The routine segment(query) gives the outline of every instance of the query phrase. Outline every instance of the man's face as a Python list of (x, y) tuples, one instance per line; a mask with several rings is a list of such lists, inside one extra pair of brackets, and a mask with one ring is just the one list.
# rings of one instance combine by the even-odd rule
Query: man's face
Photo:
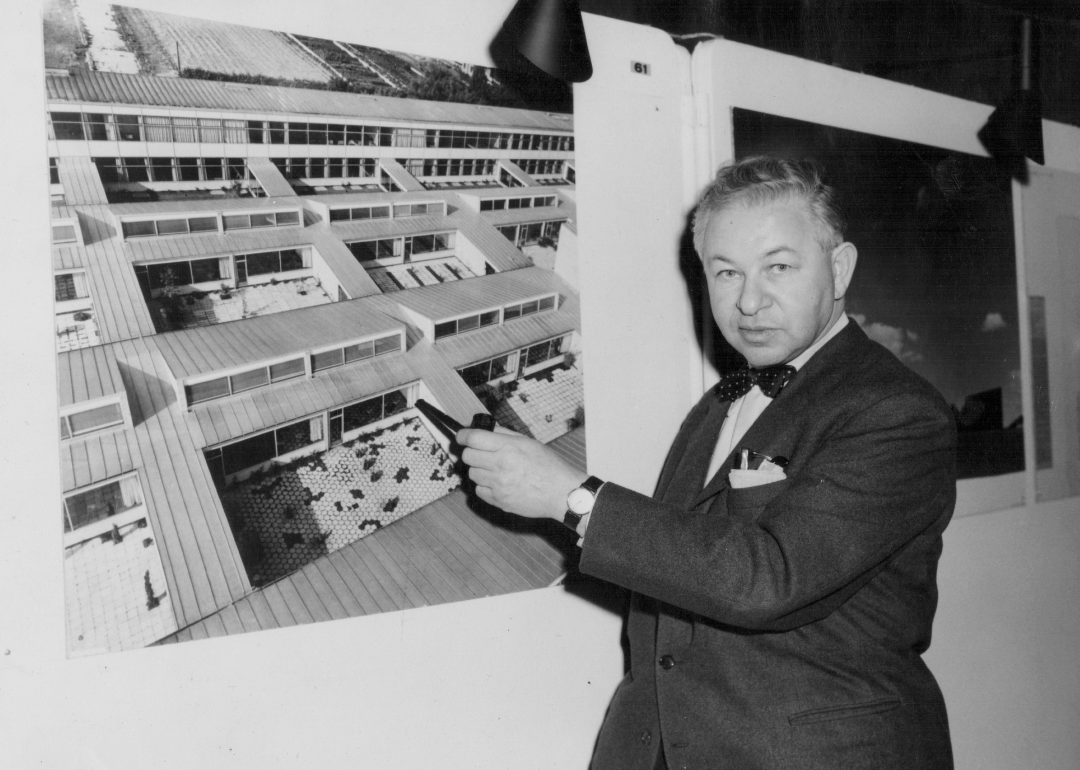
[(855, 249), (849, 242), (826, 254), (819, 241), (820, 232), (806, 202), (793, 198), (755, 205), (737, 203), (710, 215), (705, 234), (703, 256), (713, 315), (725, 339), (756, 368), (790, 362), (822, 336), (843, 311), (842, 298), (855, 265)]

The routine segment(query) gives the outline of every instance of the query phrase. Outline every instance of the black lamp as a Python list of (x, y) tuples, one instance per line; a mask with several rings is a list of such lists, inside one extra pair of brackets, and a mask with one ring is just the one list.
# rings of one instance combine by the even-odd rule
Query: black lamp
[(504, 27), (509, 33), (517, 50), (534, 65), (552, 77), (569, 82), (582, 82), (589, 79), (593, 71), (578, 0), (519, 0), (508, 17)]
[(1038, 35), (1031, 19), (1024, 17), (1021, 24), (1020, 55), (1020, 88), (1009, 96), (991, 115), (986, 124), (978, 133), (978, 137), (986, 149), (1004, 171), (1025, 184), (1028, 180), (1026, 157), (1041, 165), (1044, 161), (1041, 109), (1041, 99), (1038, 86)]

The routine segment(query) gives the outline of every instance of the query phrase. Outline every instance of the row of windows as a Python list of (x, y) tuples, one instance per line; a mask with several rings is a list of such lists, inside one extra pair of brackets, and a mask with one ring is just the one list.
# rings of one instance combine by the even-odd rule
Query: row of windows
[[(210, 232), (220, 232), (217, 214), (209, 215), (128, 221), (121, 222), (122, 231), (125, 238)], [(229, 214), (222, 215), (220, 227), (227, 231), (234, 230), (298, 225), (300, 221), (300, 213), (295, 211), (261, 212)]]
[(223, 180), (236, 181), (250, 179), (245, 158), (162, 157), (144, 158), (138, 157), (93, 158), (103, 183), (146, 182), (209, 181)]
[(531, 159), (519, 159), (512, 161), (517, 165), (526, 173), (530, 175), (555, 174), (562, 174), (565, 165), (563, 161), (559, 160)]
[(498, 324), (500, 320), (500, 310), (496, 309), (475, 315), (435, 324), (434, 331), (436, 340), (463, 333), (475, 329)]
[(271, 158), (270, 160), (287, 179), (320, 178), (374, 178), (378, 171), (378, 161), (374, 158), (313, 157), (315, 158)]
[(306, 249), (284, 249), (271, 251), (201, 259), (138, 264), (134, 266), (136, 276), (143, 291), (150, 293), (156, 290), (229, 280), (232, 276), (231, 265), (235, 260), (237, 282), (241, 285), (246, 284), (249, 277), (294, 271), (311, 268), (310, 252)]
[(117, 514), (141, 504), (143, 500), (141, 486), (136, 475), (128, 477), (67, 496), (63, 502), (64, 531), (69, 532)]
[(496, 229), (519, 248), (536, 243), (545, 237), (557, 243), (561, 226), (565, 220), (501, 226)]
[(551, 295), (540, 299), (506, 306), (502, 308), (435, 324), (434, 331), (436, 341), (443, 338), (456, 335), (471, 330), (500, 323), (500, 319), (506, 321), (543, 311), (554, 309), (555, 305), (555, 296)]
[(556, 357), (562, 354), (564, 350), (564, 344), (567, 338), (559, 337), (554, 339), (531, 346), (524, 353), (525, 359), (524, 364), (524, 368), (531, 367)]
[(402, 258), (406, 261), (417, 255), (454, 249), (456, 232), (447, 232), (391, 238), (348, 242), (347, 246), (355, 257), (361, 262), (381, 259)]
[(399, 334), (392, 335), (312, 354), (311, 359), (312, 372), (315, 372), (398, 351), (401, 349), (401, 338)]
[(85, 273), (81, 272), (58, 274), (54, 276), (55, 300), (61, 302), (87, 298), (89, 294)]
[(323, 421), (321, 416), (304, 420), (256, 435), (234, 443), (206, 451), (205, 456), (212, 475), (220, 482), (226, 476), (270, 461), (275, 458), (317, 443), (323, 439)]
[[(331, 222), (339, 221), (390, 218), (392, 207), (388, 204), (351, 207), (332, 208), (329, 213), (329, 218)], [(393, 218), (413, 217), (434, 214), (446, 214), (446, 205), (444, 201), (396, 204), (392, 206)]]
[(471, 389), (476, 389), (489, 382), (505, 375), (510, 371), (511, 355), (505, 355), (460, 369), (457, 371)]
[(408, 408), (408, 399), (406, 389), (389, 392), (339, 409), (333, 410), (329, 413), (330, 441), (332, 445), (340, 442), (343, 434), (358, 429), (403, 412)]
[(185, 390), (186, 401), (189, 406), (304, 375), (306, 371), (303, 357), (267, 366), (262, 366), (233, 375), (202, 382), (186, 385)]
[(122, 410), (119, 404), (114, 403), (66, 415), (60, 416), (60, 428), (61, 438), (65, 439), (104, 429), (124, 423)]
[(487, 199), (480, 201), (480, 211), (485, 211), (539, 207), (552, 207), (557, 206), (557, 197), (553, 195), (545, 196)]
[(408, 172), (418, 178), (436, 177), (479, 176), (494, 176), (497, 162), (493, 159), (465, 159), (398, 159)]
[(549, 296), (535, 300), (513, 305), (508, 305), (503, 308), (503, 317), (504, 321), (544, 311), (553, 309), (555, 305), (555, 296)]
[(275, 144), (378, 146), (390, 147), (534, 150), (547, 151), (574, 151), (574, 138), (566, 135), (488, 132), (447, 129), (417, 129), (344, 124), (159, 116), (117, 115), (95, 113), (51, 112), (51, 138), (59, 140), (83, 140)]

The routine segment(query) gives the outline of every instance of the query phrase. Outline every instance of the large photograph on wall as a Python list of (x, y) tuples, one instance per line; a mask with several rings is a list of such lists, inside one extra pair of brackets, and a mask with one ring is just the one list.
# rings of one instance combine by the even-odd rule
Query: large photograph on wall
[(415, 406), (421, 398), (465, 424), (479, 412), (550, 445), (583, 469), (585, 459), (573, 124), (568, 93), (523, 94), (502, 71), (380, 49), (370, 41), (320, 39), (84, 0), (45, 0), (44, 32), (61, 478), (60, 494), (68, 653), (75, 656), (419, 607), (547, 586), (565, 572), (574, 547), (570, 532), (507, 518), (470, 497), (451, 443)]
[(815, 159), (825, 169), (827, 181), (839, 190), (849, 225), (847, 236), (858, 248), (858, 264), (847, 298), (847, 313), (868, 335), (933, 384), (953, 407), (958, 434), (958, 477), (963, 479), (1017, 472), (1024, 468), (1016, 273), (1011, 184), (989, 158), (737, 108), (732, 111), (736, 158), (759, 154)]

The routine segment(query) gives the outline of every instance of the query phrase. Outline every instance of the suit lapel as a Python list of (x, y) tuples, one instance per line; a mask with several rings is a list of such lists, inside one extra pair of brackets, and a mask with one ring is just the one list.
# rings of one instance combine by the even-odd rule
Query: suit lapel
[(718, 435), (729, 406), (729, 402), (719, 402), (713, 395), (713, 400), (704, 416), (696, 426), (691, 427), (684, 447), (668, 477), (658, 487), (658, 498), (666, 502), (686, 507), (702, 488)]
[[(727, 457), (715, 475), (703, 489), (699, 486), (692, 487), (701, 491), (697, 494), (689, 497), (689, 507), (695, 507), (728, 487), (728, 472), (734, 467), (741, 447), (747, 447), (769, 456), (784, 455), (790, 458), (796, 447), (800, 421), (793, 419), (792, 405), (799, 400), (802, 413), (808, 407), (812, 409), (816, 397), (812, 395), (816, 381), (820, 384), (819, 371), (837, 371), (834, 367), (846, 364), (853, 352), (866, 338), (855, 322), (849, 320), (849, 325), (819, 350), (795, 376), (779, 396), (770, 403)], [(701, 476), (702, 483), (715, 446), (723, 416), (711, 435), (712, 444), (701, 450), (704, 464)], [(724, 402), (721, 414), (726, 415), (728, 404)]]

